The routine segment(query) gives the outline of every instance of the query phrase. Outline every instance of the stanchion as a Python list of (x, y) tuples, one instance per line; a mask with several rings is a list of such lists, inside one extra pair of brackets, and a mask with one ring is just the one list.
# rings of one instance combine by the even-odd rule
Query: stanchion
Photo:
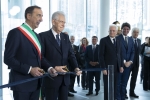
[(108, 65), (108, 100), (114, 100), (114, 65)]

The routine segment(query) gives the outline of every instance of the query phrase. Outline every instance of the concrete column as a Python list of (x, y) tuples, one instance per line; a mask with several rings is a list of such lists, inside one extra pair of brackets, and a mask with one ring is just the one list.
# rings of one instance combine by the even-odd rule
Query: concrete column
[[(100, 39), (107, 36), (108, 34), (108, 29), (110, 22), (109, 18), (110, 20), (110, 0), (100, 0), (100, 36), (99, 34)], [(101, 71), (101, 82), (100, 83), (102, 87), (103, 85), (103, 74)]]
[(100, 38), (102, 38), (108, 35), (108, 29), (110, 22), (110, 20), (109, 20), (111, 16), (110, 15), (110, 0), (100, 0)]

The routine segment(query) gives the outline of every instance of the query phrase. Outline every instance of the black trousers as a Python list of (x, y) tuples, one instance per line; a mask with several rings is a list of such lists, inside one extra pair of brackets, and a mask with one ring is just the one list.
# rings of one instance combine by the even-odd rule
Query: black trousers
[(131, 71), (129, 72), (133, 74), (131, 74), (130, 85), (130, 93), (134, 93), (135, 88), (137, 79), (138, 71), (139, 71), (139, 67), (137, 63), (139, 62), (135, 61), (137, 62), (132, 64), (134, 65), (131, 66)]
[(143, 85), (143, 89), (146, 90), (150, 89), (150, 57), (144, 56), (144, 72)]
[(88, 85), (88, 72), (87, 74), (84, 70), (82, 73), (81, 80), (82, 88), (86, 88), (86, 90), (89, 86)]
[(96, 87), (95, 91), (98, 92), (99, 92), (100, 88), (100, 73), (102, 72), (98, 72), (94, 71), (96, 72), (88, 72), (89, 76), (89, 93), (92, 93), (93, 91), (93, 80), (95, 76), (95, 80), (96, 82), (95, 85), (96, 83)]
[(70, 74), (70, 83), (69, 90), (72, 91), (74, 90), (74, 86), (76, 75)]
[(39, 100), (40, 93), (39, 95), (40, 91), (39, 89), (33, 92), (23, 92), (17, 91), (13, 91), (13, 94), (14, 100)]

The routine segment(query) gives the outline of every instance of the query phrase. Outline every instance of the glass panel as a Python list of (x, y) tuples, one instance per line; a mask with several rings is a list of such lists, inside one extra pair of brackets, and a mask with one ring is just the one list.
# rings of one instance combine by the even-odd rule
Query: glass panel
[[(81, 38), (86, 36), (86, 11), (85, 13), (86, 9), (86, 0), (51, 0), (50, 4), (51, 8), (51, 15), (56, 11), (63, 11), (65, 13), (66, 17), (66, 23), (64, 31), (68, 32), (69, 35), (74, 35), (76, 39), (75, 41), (75, 45), (76, 43), (77, 45), (81, 42), (80, 41)], [(51, 16), (50, 17), (51, 19)]]
[(49, 14), (50, 14), (49, 5), (49, 0), (43, 0), (45, 1), (41, 0), (32, 0), (32, 4), (35, 5), (36, 5), (40, 6), (43, 12), (43, 22), (41, 22), (38, 28), (34, 30), (37, 32), (37, 33), (45, 31), (50, 29), (49, 26), (50, 28)]
[[(129, 22), (131, 25), (131, 30), (133, 27), (137, 27), (141, 29), (142, 29), (143, 18), (141, 17), (143, 17), (142, 12), (143, 2), (142, 2), (143, 0), (111, 0), (111, 2), (115, 2), (116, 1), (116, 4), (112, 3), (111, 5), (113, 10), (117, 9), (116, 10), (117, 13), (116, 13), (112, 11), (111, 12), (113, 13), (110, 13), (114, 15), (113, 16), (115, 15), (116, 17), (117, 18), (113, 17), (114, 19), (114, 21), (113, 21), (112, 17), (111, 20), (112, 22), (116, 21), (117, 19), (120, 23), (121, 24), (124, 22)], [(141, 32), (139, 33), (141, 34)], [(129, 35), (131, 35), (130, 33)], [(140, 38), (141, 38), (141, 37), (138, 37)], [(142, 35), (139, 35), (140, 36)]]
[(86, 14), (87, 20), (87, 35), (86, 35), (89, 41), (89, 44), (91, 44), (91, 39), (92, 41), (91, 37), (95, 35), (95, 36), (99, 37), (100, 31), (100, 23), (99, 25), (100, 21), (100, 0), (87, 0), (87, 11), (86, 9), (87, 13), (87, 16)]

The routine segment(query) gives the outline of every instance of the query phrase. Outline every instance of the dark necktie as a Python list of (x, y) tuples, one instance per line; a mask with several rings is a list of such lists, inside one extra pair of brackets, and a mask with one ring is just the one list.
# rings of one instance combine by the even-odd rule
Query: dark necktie
[(56, 35), (56, 40), (59, 46), (60, 46), (60, 43), (59, 34)]
[(136, 51), (137, 48), (137, 40), (135, 38), (134, 45)]
[(96, 47), (97, 46), (93, 45), (93, 62), (94, 60), (94, 55)]
[(113, 43), (116, 48), (116, 43), (115, 39), (113, 39)]
[(128, 48), (127, 37), (125, 37), (125, 42), (126, 48)]

